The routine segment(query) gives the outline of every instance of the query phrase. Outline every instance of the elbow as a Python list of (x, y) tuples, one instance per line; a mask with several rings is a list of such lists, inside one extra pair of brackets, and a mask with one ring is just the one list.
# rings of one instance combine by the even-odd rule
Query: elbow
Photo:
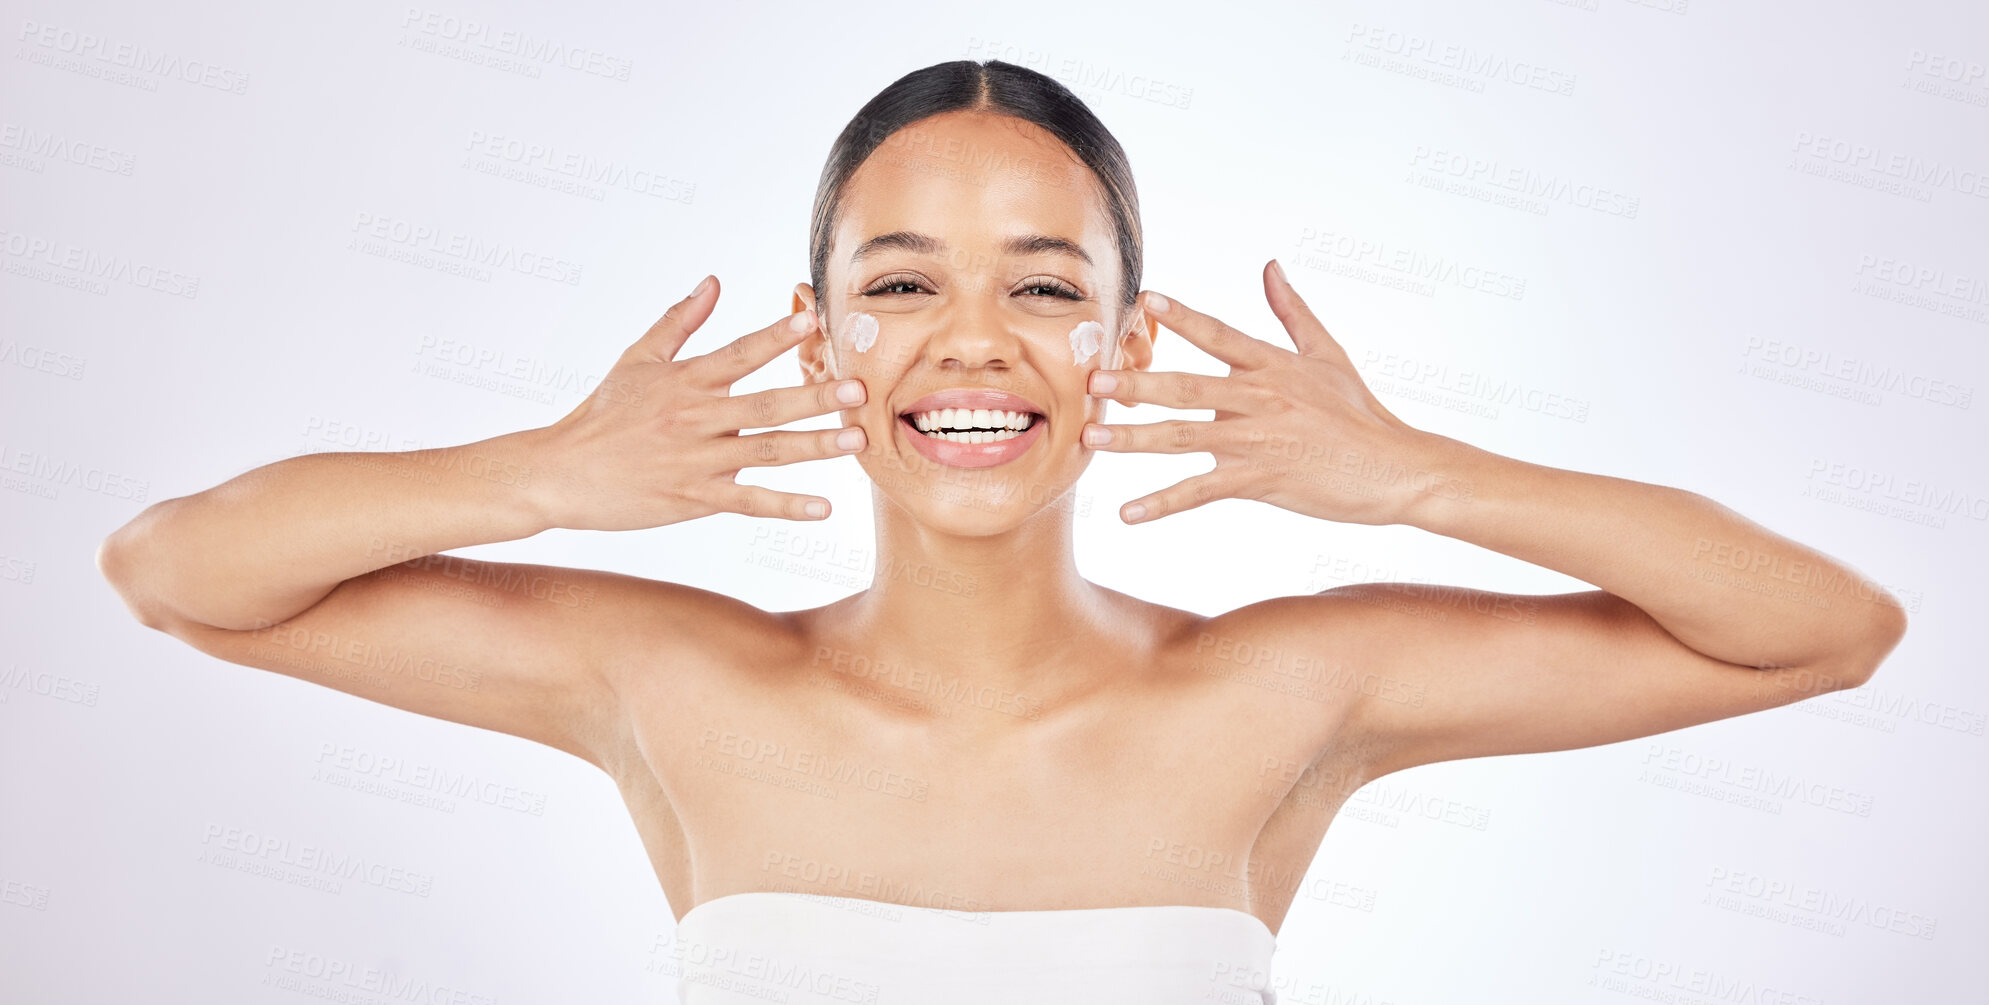
[(122, 528), (105, 537), (98, 545), (95, 555), (95, 564), (101, 576), (114, 588), (119, 589), (122, 593), (121, 583), (129, 566), (121, 536), (126, 528)]
[(1873, 625), (1861, 636), (1862, 643), (1846, 654), (1841, 675), (1845, 689), (1866, 684), (1903, 639), (1908, 627), (1908, 619), (1902, 604), (1888, 592), (1878, 590), (1871, 601)]
[(139, 553), (143, 550), (147, 528), (156, 503), (114, 530), (100, 541), (95, 554), (96, 567), (104, 579), (121, 593), (125, 593), (134, 579), (134, 574), (144, 566)]
[(134, 554), (134, 546), (131, 540), (132, 524), (127, 524), (103, 539), (96, 550), (95, 561), (99, 573), (117, 594), (133, 617), (145, 627), (161, 631), (169, 631), (176, 618), (161, 605), (148, 600), (145, 592), (139, 587), (137, 571), (142, 567), (142, 559)]
[(125, 537), (129, 524), (102, 539), (95, 552), (95, 565), (101, 577), (129, 604), (130, 600), (130, 571), (133, 565), (130, 555), (130, 547)]

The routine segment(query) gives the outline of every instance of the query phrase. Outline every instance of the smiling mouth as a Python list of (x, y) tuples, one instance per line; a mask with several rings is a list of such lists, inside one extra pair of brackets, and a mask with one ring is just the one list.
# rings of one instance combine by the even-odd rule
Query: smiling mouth
[(918, 435), (947, 442), (967, 444), (997, 443), (1021, 436), (1035, 425), (1046, 420), (1045, 416), (1037, 412), (990, 409), (945, 408), (933, 410), (901, 413), (899, 419), (910, 431)]

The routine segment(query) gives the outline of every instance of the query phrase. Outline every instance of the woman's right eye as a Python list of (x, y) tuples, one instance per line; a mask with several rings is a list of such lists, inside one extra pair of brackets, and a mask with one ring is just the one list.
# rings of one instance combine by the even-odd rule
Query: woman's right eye
[(864, 296), (887, 295), (904, 295), (924, 291), (924, 287), (915, 280), (908, 277), (887, 277), (864, 291)]

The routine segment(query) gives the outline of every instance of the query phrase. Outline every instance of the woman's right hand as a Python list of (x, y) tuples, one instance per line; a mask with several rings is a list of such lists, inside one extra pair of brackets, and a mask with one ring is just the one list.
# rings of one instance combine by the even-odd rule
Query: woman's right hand
[(627, 350), (584, 402), (553, 424), (537, 431), (536, 453), (532, 486), (552, 526), (572, 529), (631, 530), (662, 526), (721, 512), (802, 520), (827, 517), (828, 500), (734, 482), (743, 467), (784, 464), (856, 453), (866, 444), (861, 426), (739, 435), (742, 429), (767, 428), (863, 403), (865, 390), (855, 379), (777, 388), (734, 397), (730, 386), (800, 342), (816, 326), (810, 311), (785, 317), (703, 356), (673, 359), (685, 341), (710, 316), (718, 290), (717, 278), (708, 276), (691, 296), (675, 305)]

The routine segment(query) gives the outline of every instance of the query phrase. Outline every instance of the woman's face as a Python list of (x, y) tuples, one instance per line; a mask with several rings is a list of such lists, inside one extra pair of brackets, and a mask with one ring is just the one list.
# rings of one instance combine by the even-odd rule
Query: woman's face
[[(1045, 129), (1009, 116), (958, 110), (921, 120), (895, 133), (874, 151), (846, 182), (821, 292), (798, 285), (797, 305), (816, 311), (822, 328), (800, 346), (801, 365), (809, 381), (859, 378), (868, 390), (865, 404), (842, 411), (844, 425), (862, 425), (869, 441), (859, 461), (881, 490), (923, 522), (961, 534), (996, 533), (1063, 499), (1092, 455), (1078, 439), (1086, 421), (1103, 421), (1105, 401), (1085, 394), (1090, 372), (1102, 368), (1145, 368), (1150, 361), (1154, 326), (1137, 308), (1121, 309), (1119, 254), (1101, 187), (1091, 171)], [(1004, 427), (988, 432), (947, 432), (955, 427)]]

